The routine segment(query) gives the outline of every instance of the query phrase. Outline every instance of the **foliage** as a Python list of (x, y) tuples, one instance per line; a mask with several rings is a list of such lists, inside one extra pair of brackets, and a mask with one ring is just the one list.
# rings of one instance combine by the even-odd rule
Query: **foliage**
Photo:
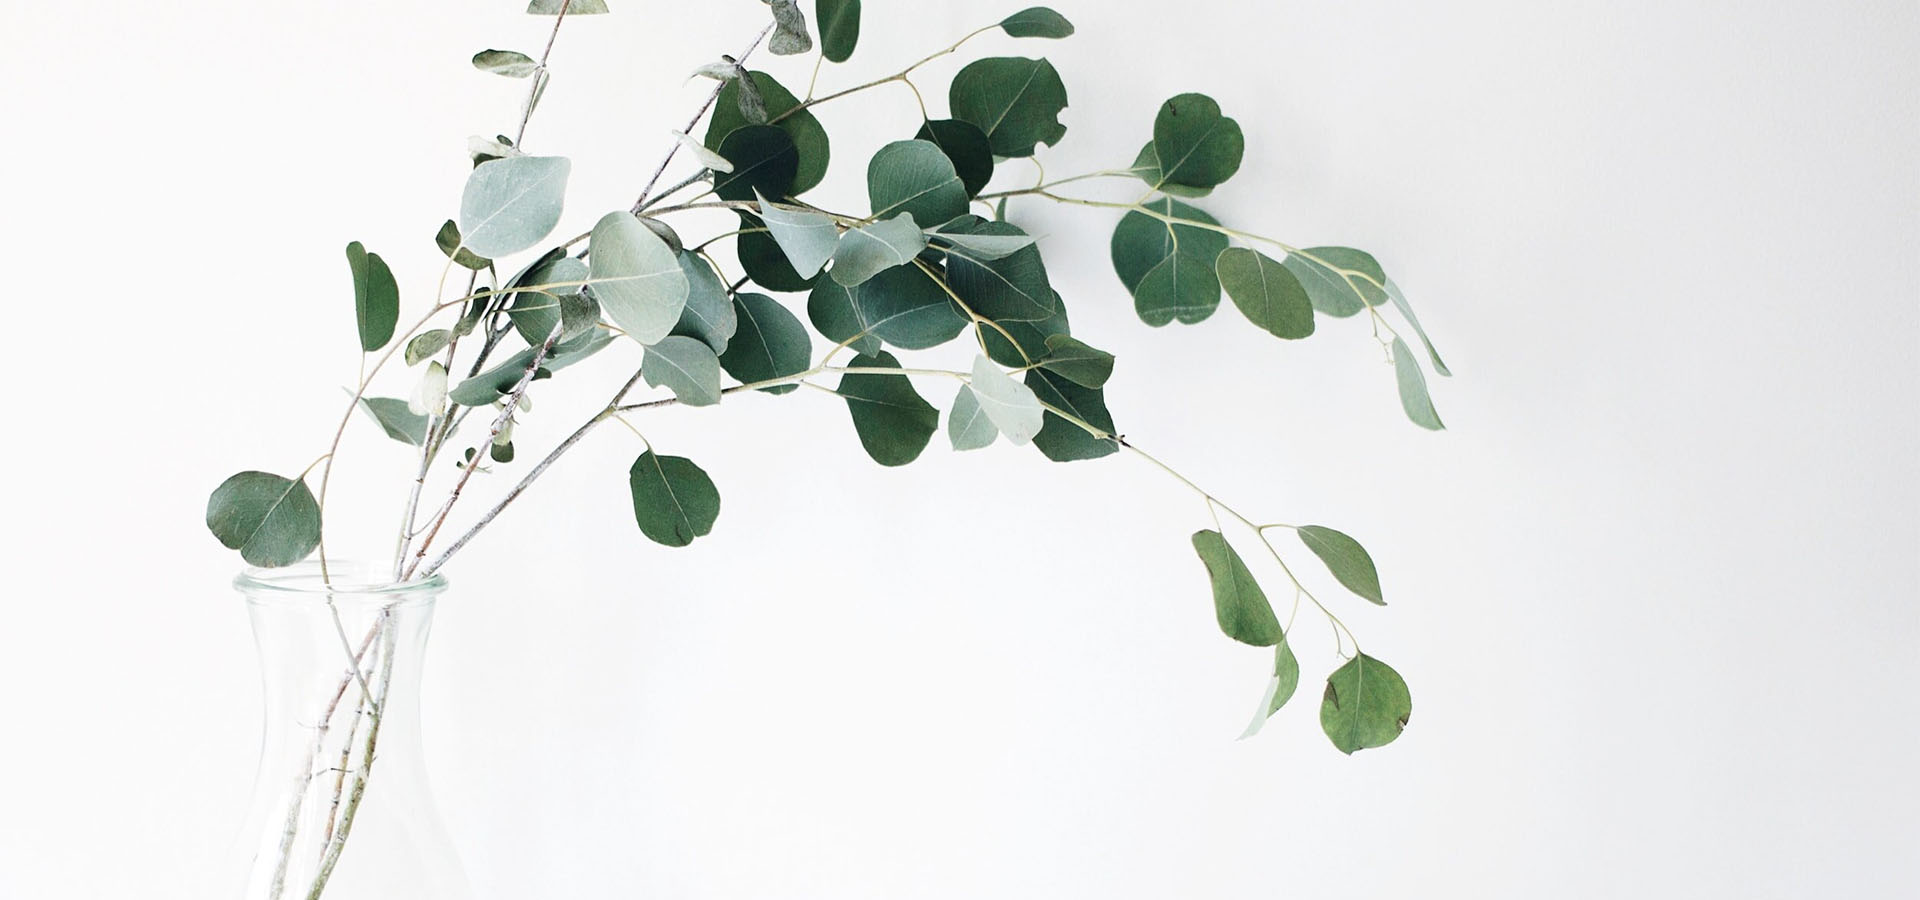
[[(1068, 82), (1045, 56), (990, 56), (965, 62), (947, 85), (945, 111), (925, 106), (942, 95), (919, 70), (989, 31), (1014, 39), (1066, 39), (1075, 26), (1045, 6), (1016, 11), (903, 69), (832, 92), (816, 90), (863, 49), (860, 0), (764, 0), (742, 5), (764, 28), (755, 43), (777, 56), (815, 54), (815, 73), (748, 69), (748, 55), (718, 57), (696, 71), (712, 88), (706, 108), (679, 131), (637, 203), (599, 208), (588, 232), (560, 241), (571, 164), (566, 157), (526, 155), (519, 145), (547, 84), (551, 34), (538, 57), (516, 49), (481, 49), (467, 62), (480, 73), (527, 82), (516, 135), (474, 138), (458, 210), (433, 233), (443, 265), (441, 286), (419, 323), (400, 331), (400, 288), (385, 261), (356, 242), (347, 247), (358, 346), (371, 363), (351, 402), (390, 439), (414, 448), (421, 476), (455, 480), (445, 503), (409, 502), (393, 577), (417, 580), (436, 571), (571, 446), (609, 419), (628, 424), (645, 408), (729, 406), (745, 394), (791, 394), (803, 385), (841, 398), (862, 451), (883, 467), (912, 464), (942, 429), (942, 412), (927, 397), (950, 397), (944, 429), (953, 450), (1032, 445), (1050, 461), (1089, 461), (1128, 450), (1198, 492), (1213, 526), (1192, 533), (1222, 634), (1236, 643), (1273, 649), (1250, 735), (1295, 694), (1302, 668), (1294, 620), (1304, 600), (1331, 623), (1340, 662), (1326, 679), (1321, 728), (1342, 753), (1396, 740), (1412, 709), (1404, 679), (1365, 652), (1337, 614), (1293, 573), (1302, 548), (1357, 599), (1385, 605), (1375, 561), (1356, 539), (1332, 528), (1261, 523), (1201, 489), (1118, 433), (1108, 399), (1117, 360), (1071, 328), (1042, 243), (1021, 226), (1024, 203), (1053, 202), (1116, 215), (1109, 246), (1117, 290), (1085, 301), (1104, 311), (1130, 296), (1136, 317), (1153, 328), (1212, 319), (1225, 296), (1255, 328), (1290, 342), (1332, 330), (1324, 321), (1362, 317), (1385, 358), (1405, 415), (1422, 429), (1442, 429), (1426, 373), (1451, 374), (1401, 290), (1371, 253), (1344, 246), (1297, 247), (1223, 223), (1193, 203), (1226, 187), (1248, 158), (1245, 131), (1211, 96), (1182, 92), (1132, 121), (1147, 143), (1110, 148), (1116, 168), (1029, 183), (1025, 162), (1065, 139)], [(298, 478), (242, 471), (209, 498), (207, 527), (252, 566), (284, 566), (325, 550), (321, 510), (340, 437)], [(694, 461), (657, 453), (649, 442), (626, 474), (635, 521), (644, 539), (679, 548), (710, 534), (719, 521), (720, 490)], [(532, 464), (516, 460), (517, 429), (533, 416), (529, 388), (610, 347), (621, 347), (634, 374), (597, 414)], [(833, 166), (832, 142), (814, 107), (897, 85), (911, 87), (921, 115), (895, 121), (888, 142), (863, 161)], [(526, 470), (457, 540), (442, 530), (471, 478)], [(804, 198), (833, 172), (865, 179), (867, 210), (832, 210)], [(370, 395), (373, 380), (396, 354), (418, 371), (405, 399)], [(601, 0), (533, 0), (526, 11), (553, 21), (608, 11)], [(909, 365), (899, 358), (966, 339), (966, 370)], [(696, 242), (681, 237), (703, 215), (724, 214), (727, 227)], [(1148, 192), (1130, 201), (1086, 193), (1097, 179)], [(477, 410), (492, 426), (456, 441), (460, 424)], [(1289, 529), (1302, 541), (1284, 554), (1270, 536)], [(656, 191), (676, 157), (686, 177)], [(1269, 595), (1260, 580), (1292, 589)], [(927, 379), (950, 388), (925, 395)], [(318, 467), (319, 497), (306, 483)]]

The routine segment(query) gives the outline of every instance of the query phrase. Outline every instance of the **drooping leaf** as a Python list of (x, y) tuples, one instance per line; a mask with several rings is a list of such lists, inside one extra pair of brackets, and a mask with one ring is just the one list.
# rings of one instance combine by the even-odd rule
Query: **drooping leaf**
[(650, 387), (666, 386), (683, 405), (700, 406), (718, 404), (721, 398), (720, 368), (718, 358), (710, 346), (697, 338), (682, 336), (668, 336), (646, 348), (641, 372)]
[[(512, 391), (533, 364), (539, 347), (528, 347), (480, 374), (464, 380), (449, 393), (449, 399), (459, 405), (473, 407), (488, 405)], [(557, 343), (548, 357), (536, 367), (536, 372), (554, 373), (592, 356), (612, 343), (613, 338), (610, 334), (586, 333), (570, 340)]]
[(833, 255), (833, 264), (829, 272), (832, 281), (847, 287), (859, 285), (885, 271), (910, 264), (927, 245), (927, 238), (910, 214), (902, 213), (894, 217), (850, 229), (842, 235)]
[(1397, 386), (1404, 411), (1411, 421), (1424, 428), (1431, 430), (1441, 430), (1445, 427), (1434, 408), (1423, 373), (1411, 350), (1400, 337), (1395, 337), (1392, 344), (1392, 353), (1396, 374)]
[(1148, 185), (1170, 195), (1192, 198), (1209, 196), (1212, 192), (1212, 187), (1195, 187), (1167, 182), (1162, 171), (1157, 151), (1153, 142), (1149, 140), (1142, 148), (1129, 171)]
[(843, 63), (850, 57), (856, 46), (859, 35), (861, 11), (861, 0), (816, 0), (815, 15), (823, 56), (830, 62)]
[(969, 198), (979, 194), (992, 178), (994, 167), (993, 150), (985, 133), (974, 124), (956, 119), (943, 119), (924, 122), (914, 139), (934, 143), (952, 162), (956, 173), (962, 181)]
[(448, 345), (451, 339), (450, 332), (446, 329), (434, 329), (420, 334), (410, 340), (404, 352), (407, 366), (415, 366), (433, 356)]
[(361, 397), (360, 406), (382, 429), (390, 439), (415, 446), (424, 444), (428, 427), (428, 416), (417, 414), (410, 410), (408, 401), (392, 398)]
[(1283, 639), (1282, 629), (1268, 599), (1238, 554), (1218, 531), (1202, 530), (1192, 535), (1192, 543), (1209, 574), (1219, 627), (1228, 636), (1238, 641), (1256, 646), (1273, 646)]
[(798, 151), (791, 137), (779, 127), (770, 125), (750, 125), (735, 130), (724, 137), (718, 152), (732, 164), (733, 171), (715, 175), (714, 190), (722, 199), (737, 201), (752, 200), (758, 195), (784, 199), (792, 191), (799, 161)]
[[(1043, 369), (1032, 369), (1026, 374), (1025, 383), (1046, 406), (1065, 411), (1109, 435), (1114, 434), (1114, 425), (1105, 403), (1103, 390), (1083, 387), (1060, 375)], [(1099, 458), (1118, 452), (1118, 446), (1112, 439), (1093, 436), (1077, 424), (1067, 421), (1049, 410), (1045, 415), (1042, 429), (1032, 441), (1051, 461), (1064, 462)]]
[(443, 254), (452, 258), (455, 264), (474, 271), (483, 271), (491, 265), (491, 261), (480, 257), (462, 246), (461, 236), (457, 224), (449, 218), (441, 227), (436, 236), (436, 244)]
[(1354, 593), (1378, 605), (1385, 605), (1375, 565), (1363, 546), (1346, 534), (1323, 526), (1308, 525), (1298, 528), (1298, 534), (1304, 544), (1321, 560), (1340, 583)]
[(964, 331), (969, 320), (931, 275), (914, 265), (887, 269), (859, 285), (847, 287), (830, 278), (819, 280), (809, 298), (808, 315), (822, 335), (838, 343), (865, 331), (869, 336), (849, 345), (857, 352), (871, 356), (878, 350), (879, 340), (907, 350), (920, 350), (946, 343)]
[(364, 352), (373, 352), (382, 348), (391, 340), (397, 325), (399, 300), (397, 284), (388, 266), (377, 254), (368, 253), (358, 241), (347, 244), (346, 253), (352, 276), (356, 315), (360, 344)]
[(1110, 244), (1111, 256), (1116, 272), (1131, 293), (1152, 269), (1177, 252), (1187, 253), (1193, 263), (1210, 268), (1217, 256), (1229, 246), (1227, 235), (1187, 222), (1216, 226), (1220, 223), (1202, 210), (1168, 197), (1162, 197), (1144, 204), (1149, 211), (1178, 221), (1171, 222), (1137, 211), (1128, 212), (1117, 225)]
[(507, 309), (510, 320), (522, 338), (530, 345), (542, 344), (558, 323), (562, 328), (562, 340), (584, 333), (598, 322), (600, 312), (597, 302), (583, 294), (583, 283), (591, 278), (589, 264), (564, 253), (551, 254), (515, 278), (513, 287), (530, 289), (516, 291), (510, 298)]
[[(792, 139), (798, 155), (798, 166), (791, 189), (778, 194), (767, 192), (774, 199), (801, 194), (819, 185), (826, 175), (830, 160), (830, 145), (827, 132), (810, 110), (798, 109), (800, 101), (766, 72), (750, 71), (746, 79), (734, 79), (725, 85), (714, 107), (704, 142), (709, 147), (720, 148), (724, 137), (739, 128), (754, 124), (772, 124), (786, 131)], [(764, 122), (753, 122), (740, 110), (741, 84), (751, 84), (768, 117)]]
[(530, 0), (527, 10), (527, 14), (540, 15), (559, 15), (564, 5), (566, 16), (605, 14), (609, 11), (604, 0), (538, 0)]
[(208, 499), (206, 525), (224, 546), (238, 551), (248, 564), (266, 568), (288, 566), (305, 558), (318, 545), (321, 534), (321, 510), (305, 482), (258, 471), (246, 471), (232, 476), (216, 488)]
[(1403, 678), (1387, 664), (1364, 654), (1358, 654), (1329, 676), (1320, 712), (1322, 728), (1339, 751), (1350, 755), (1359, 750), (1383, 746), (1397, 739), (1409, 720), (1411, 711), (1410, 692)]
[(1000, 433), (1005, 434), (1015, 446), (1026, 445), (1042, 428), (1044, 411), (1032, 389), (1014, 380), (984, 356), (976, 356), (972, 369), (970, 385), (976, 401)]
[(732, 299), (711, 265), (696, 255), (684, 251), (677, 254), (680, 265), (689, 282), (688, 298), (679, 321), (670, 334), (692, 337), (703, 341), (717, 354), (725, 351), (738, 326), (737, 316)]
[(736, 252), (744, 272), (752, 282), (768, 290), (787, 292), (805, 291), (811, 287), (818, 275), (801, 276), (794, 268), (784, 251), (772, 236), (768, 225), (757, 216), (742, 211), (740, 215), (742, 233), (736, 239)]
[(516, 51), (488, 49), (476, 53), (472, 59), (472, 63), (478, 70), (512, 78), (526, 78), (534, 74), (538, 63), (526, 54)]
[(1312, 259), (1296, 254), (1289, 254), (1282, 264), (1298, 278), (1318, 312), (1337, 317), (1349, 317), (1370, 306), (1387, 302), (1386, 294), (1367, 279), (1384, 284), (1385, 276), (1379, 265), (1370, 254), (1348, 247), (1314, 247), (1301, 251)]
[[(1054, 296), (1042, 256), (1037, 246), (1030, 245), (995, 259), (985, 259), (958, 245), (948, 254), (948, 280), (953, 289), (974, 312), (996, 321), (1039, 321), (1053, 315), (1055, 309)], [(1009, 222), (982, 222), (964, 230), (969, 237), (985, 240), (1025, 238), (1024, 232)], [(950, 241), (957, 238), (950, 232), (945, 232)]]
[(1032, 7), (1010, 15), (999, 24), (1009, 36), (1020, 38), (1032, 37), (1054, 39), (1061, 39), (1074, 34), (1074, 26), (1061, 14), (1047, 7)]
[(946, 222), (968, 212), (969, 195), (952, 162), (938, 146), (928, 141), (909, 140), (889, 143), (874, 154), (868, 169), (867, 181), (873, 219), (881, 219), (908, 212), (922, 226), (931, 226)]
[(1267, 707), (1267, 716), (1280, 710), (1296, 692), (1300, 675), (1300, 668), (1296, 657), (1288, 641), (1283, 637), (1282, 641), (1276, 645), (1274, 688)]
[(1223, 115), (1217, 102), (1203, 94), (1189, 93), (1176, 96), (1163, 103), (1156, 118), (1153, 143), (1162, 181), (1154, 185), (1174, 184), (1195, 188), (1209, 189), (1229, 179), (1239, 168), (1244, 151), (1244, 139), (1241, 128), (1235, 120)]
[[(920, 455), (938, 428), (939, 412), (917, 393), (906, 376), (897, 374), (871, 374), (850, 372), (844, 376), (836, 390), (846, 401), (859, 439), (869, 456), (883, 466), (900, 466), (911, 462)], [(890, 354), (882, 352), (872, 356), (860, 355), (849, 364), (849, 368), (899, 368), (899, 362)]]
[(830, 215), (804, 210), (779, 207), (760, 195), (758, 200), (762, 218), (773, 239), (783, 252), (796, 275), (807, 278), (815, 276), (833, 256), (839, 241), (839, 231)]
[(1283, 265), (1256, 251), (1245, 248), (1229, 248), (1218, 255), (1215, 264), (1216, 274), (1226, 292), (1245, 316), (1257, 326), (1280, 338), (1299, 339), (1312, 335), (1315, 325), (1311, 301), (1295, 275)]
[(980, 449), (991, 445), (998, 436), (998, 429), (986, 414), (972, 388), (963, 384), (959, 389), (948, 417), (948, 434), (954, 450), (961, 451)]
[(710, 533), (719, 513), (720, 499), (715, 485), (704, 471), (689, 459), (675, 456), (660, 456), (648, 449), (630, 466), (629, 483), (636, 522), (644, 535), (655, 542), (670, 547), (683, 547)]
[[(804, 325), (786, 308), (770, 297), (755, 293), (739, 293), (734, 300), (739, 327), (718, 360), (726, 372), (744, 385), (795, 375), (809, 369), (811, 353), (810, 339)], [(797, 389), (797, 385), (789, 384), (761, 389), (769, 393), (786, 393)]]
[(987, 137), (994, 154), (1004, 157), (1032, 157), (1037, 144), (1056, 145), (1067, 131), (1057, 118), (1068, 103), (1066, 88), (1048, 60), (1011, 57), (981, 58), (965, 67), (952, 80), (948, 96), (953, 117), (976, 125)]
[(570, 161), (563, 157), (514, 156), (481, 163), (471, 171), (463, 192), (458, 227), (466, 247), (481, 258), (496, 259), (528, 249), (549, 235), (557, 224), (562, 212), (566, 185), (570, 172)]
[(667, 336), (678, 323), (689, 292), (689, 281), (672, 249), (629, 212), (615, 211), (601, 218), (592, 230), (589, 247), (591, 292), (610, 320), (637, 341), (650, 345)]
[(731, 173), (734, 169), (734, 164), (728, 159), (684, 132), (673, 130), (672, 134), (683, 149), (693, 156), (700, 165), (717, 173)]
[(795, 0), (762, 0), (770, 6), (775, 24), (775, 30), (768, 40), (769, 51), (778, 56), (796, 55), (810, 51), (814, 45), (807, 28), (805, 19)]
[(1385, 278), (1384, 283), (1384, 292), (1395, 307), (1412, 327), (1422, 343), (1436, 372), (1441, 375), (1450, 377), (1452, 374), (1438, 353), (1404, 295), (1391, 278)]
[(1082, 386), (1096, 389), (1102, 387), (1113, 371), (1115, 357), (1066, 334), (1048, 335), (1045, 339), (1046, 355), (1039, 361), (1042, 367)]

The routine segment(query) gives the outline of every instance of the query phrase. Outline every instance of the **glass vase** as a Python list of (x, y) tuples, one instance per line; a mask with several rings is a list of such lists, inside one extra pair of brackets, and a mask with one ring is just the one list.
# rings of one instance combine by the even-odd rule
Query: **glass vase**
[(231, 852), (218, 897), (239, 900), (471, 900), (471, 892), (432, 799), (423, 760), (419, 716), (422, 664), (435, 603), (447, 585), (440, 576), (402, 584), (389, 584), (383, 567), (334, 561), (324, 576), (318, 563), (243, 572), (233, 583), (245, 599), (259, 653), (265, 700), (265, 728), (255, 783), (242, 834)]

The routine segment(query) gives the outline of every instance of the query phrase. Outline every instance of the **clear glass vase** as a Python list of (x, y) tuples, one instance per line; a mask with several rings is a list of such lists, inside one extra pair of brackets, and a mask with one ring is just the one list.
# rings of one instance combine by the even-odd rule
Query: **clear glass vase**
[(244, 827), (222, 875), (218, 898), (241, 900), (471, 900), (471, 892), (432, 799), (423, 762), (419, 717), (422, 664), (435, 602), (447, 586), (440, 576), (403, 584), (388, 584), (383, 567), (334, 561), (325, 579), (317, 563), (241, 573), (233, 584), (245, 598), (259, 652), (265, 696), (265, 730), (255, 784)]

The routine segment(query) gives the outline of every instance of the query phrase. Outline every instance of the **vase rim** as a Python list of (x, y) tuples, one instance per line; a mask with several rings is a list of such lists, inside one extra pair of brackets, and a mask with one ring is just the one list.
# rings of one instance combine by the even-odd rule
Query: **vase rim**
[(243, 570), (232, 580), (233, 588), (250, 597), (278, 596), (286, 599), (348, 595), (360, 597), (377, 596), (397, 599), (415, 596), (430, 596), (444, 590), (447, 584), (446, 576), (436, 573), (425, 578), (402, 582), (391, 581), (389, 564), (357, 560), (328, 560), (324, 579), (320, 562), (310, 560), (289, 566), (272, 568), (250, 567)]

